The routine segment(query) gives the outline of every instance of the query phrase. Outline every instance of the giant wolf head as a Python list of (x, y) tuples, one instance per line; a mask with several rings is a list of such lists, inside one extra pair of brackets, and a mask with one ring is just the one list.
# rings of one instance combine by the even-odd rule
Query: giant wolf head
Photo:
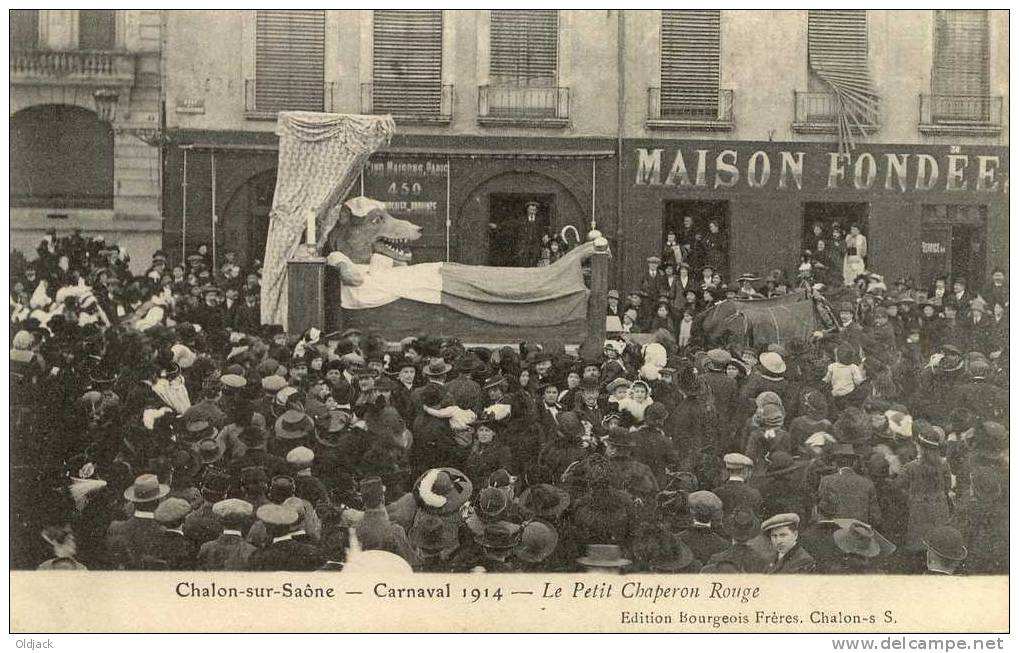
[(407, 243), (421, 238), (421, 227), (407, 221), (395, 218), (388, 213), (383, 203), (363, 197), (359, 197), (338, 206), (339, 216), (327, 239), (327, 252), (340, 251), (349, 257), (354, 263), (368, 264), (373, 252), (381, 254), (400, 262), (410, 262), (411, 256)]

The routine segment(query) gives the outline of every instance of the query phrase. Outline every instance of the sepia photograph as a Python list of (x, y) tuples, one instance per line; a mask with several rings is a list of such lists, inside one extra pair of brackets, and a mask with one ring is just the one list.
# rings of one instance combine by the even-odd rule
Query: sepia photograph
[[(17, 632), (217, 631), (564, 632), (1007, 632), (1009, 555), (1009, 13), (1007, 9), (506, 9), (10, 9), (9, 411), (11, 630)], [(299, 621), (256, 616), (255, 605), (313, 606)], [(178, 615), (164, 623), (136, 605), (145, 598)], [(932, 595), (958, 597), (955, 605), (925, 605)], [(214, 622), (211, 605), (232, 616)]]

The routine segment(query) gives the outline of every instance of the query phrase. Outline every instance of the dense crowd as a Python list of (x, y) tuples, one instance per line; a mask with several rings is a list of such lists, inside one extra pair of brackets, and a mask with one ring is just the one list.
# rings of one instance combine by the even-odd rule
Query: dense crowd
[[(230, 251), (214, 266), (204, 245), (179, 265), (157, 251), (144, 275), (131, 275), (127, 252), (76, 232), (63, 238), (48, 233), (31, 260), (12, 252), (10, 298), (12, 567), (57, 569), (341, 570), (371, 564), (382, 570), (523, 572), (601, 570), (672, 573), (1008, 573), (1008, 285), (1000, 271), (973, 293), (962, 279), (940, 279), (929, 289), (863, 272), (847, 281), (820, 278), (809, 256), (790, 280), (777, 270), (761, 279), (746, 273), (728, 287), (709, 246), (701, 244), (700, 267), (694, 272), (671, 238), (661, 256), (650, 257), (642, 286), (609, 294), (609, 313), (621, 319), (601, 351), (572, 351), (530, 342), (492, 350), (425, 333), (393, 344), (359, 331), (289, 333), (260, 323), (258, 264), (244, 270)], [(829, 296), (834, 319), (805, 340), (757, 348), (742, 342), (708, 342), (694, 317), (726, 297), (767, 297), (803, 288)]]

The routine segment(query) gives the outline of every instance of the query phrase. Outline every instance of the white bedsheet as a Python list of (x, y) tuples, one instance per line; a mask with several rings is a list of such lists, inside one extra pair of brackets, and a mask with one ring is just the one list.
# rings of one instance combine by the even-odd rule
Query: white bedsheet
[[(393, 259), (374, 253), (368, 265), (349, 263), (364, 277), (364, 283), (359, 286), (341, 284), (341, 306), (345, 309), (373, 308), (385, 305), (402, 298), (429, 304), (441, 304), (442, 279), (440, 272), (443, 262), (407, 265), (394, 265)], [(330, 264), (335, 265), (342, 254), (335, 252), (329, 255)]]

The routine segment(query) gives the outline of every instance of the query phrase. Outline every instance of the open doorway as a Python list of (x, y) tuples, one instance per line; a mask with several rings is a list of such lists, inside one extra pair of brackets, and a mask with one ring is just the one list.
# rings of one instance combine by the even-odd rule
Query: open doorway
[(815, 277), (823, 282), (841, 285), (844, 281), (844, 266), (846, 250), (846, 237), (852, 226), (857, 226), (864, 237), (868, 236), (869, 204), (856, 202), (805, 202), (803, 210), (802, 237), (801, 249), (804, 253), (809, 252), (812, 262), (825, 266), (819, 270), (815, 266)]
[[(662, 245), (661, 249), (664, 253), (670, 234), (674, 234), (692, 274), (697, 274), (700, 269), (709, 265), (725, 279), (729, 278), (729, 271), (730, 214), (728, 201), (704, 201), (678, 200), (665, 202), (663, 217)], [(666, 253), (662, 258), (669, 258)]]
[(987, 256), (986, 229), (987, 207), (983, 205), (924, 205), (922, 217), (921, 258), (921, 287), (930, 288), (937, 276), (944, 276), (951, 279), (964, 278), (969, 289), (978, 292), (983, 284), (987, 268)]
[[(542, 234), (551, 234), (555, 222), (556, 196), (552, 194), (512, 193), (491, 193), (489, 197), (489, 245), (487, 265), (502, 267), (524, 266), (529, 267), (536, 265), (540, 249), (540, 242)], [(520, 227), (528, 220), (529, 205), (535, 206), (534, 223), (539, 226), (531, 232)], [(536, 253), (533, 257), (526, 252)]]

